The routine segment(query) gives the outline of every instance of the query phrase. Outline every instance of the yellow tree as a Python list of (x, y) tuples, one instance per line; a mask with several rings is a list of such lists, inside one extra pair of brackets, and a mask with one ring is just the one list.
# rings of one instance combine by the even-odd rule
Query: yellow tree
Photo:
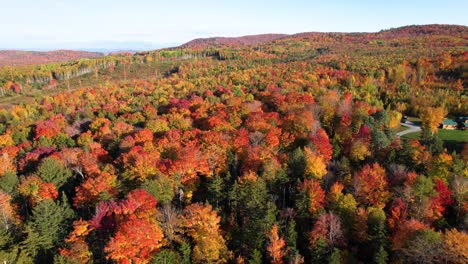
[(6, 133), (2, 135), (0, 135), (0, 148), (2, 147), (9, 146), (13, 146), (14, 144), (14, 142), (10, 134), (11, 133)]
[(461, 231), (461, 232), (455, 229), (451, 229), (446, 231), (444, 235), (444, 248), (447, 259), (450, 263), (467, 263), (468, 259), (468, 236), (465, 232)]
[(229, 258), (229, 253), (224, 239), (220, 233), (219, 226), (220, 218), (210, 205), (203, 205), (197, 203), (189, 205), (185, 208), (181, 219), (187, 233), (194, 243), (192, 254), (192, 263), (226, 263)]
[(306, 176), (311, 176), (317, 179), (321, 180), (323, 177), (327, 172), (326, 164), (323, 157), (314, 151), (310, 150), (309, 148), (305, 148), (304, 151), (305, 156), (306, 160), (306, 165), (305, 172)]
[(400, 112), (396, 111), (390, 111), (388, 112), (389, 118), (389, 122), (388, 127), (391, 128), (396, 128), (400, 126), (400, 123), (402, 118), (402, 114)]
[(446, 113), (445, 109), (442, 107), (424, 107), (420, 112), (420, 117), (422, 122), (422, 126), (423, 132), (428, 132), (432, 135), (437, 132), (437, 129), (439, 125), (442, 121)]

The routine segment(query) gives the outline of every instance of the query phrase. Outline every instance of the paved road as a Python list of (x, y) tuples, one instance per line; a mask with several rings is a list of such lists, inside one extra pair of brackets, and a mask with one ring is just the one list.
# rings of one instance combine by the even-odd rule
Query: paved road
[(399, 138), (400, 137), (406, 134), (417, 132), (421, 131), (421, 128), (413, 123), (409, 121), (405, 122), (407, 123), (401, 123), (401, 125), (409, 128), (409, 129), (399, 132), (396, 134)]

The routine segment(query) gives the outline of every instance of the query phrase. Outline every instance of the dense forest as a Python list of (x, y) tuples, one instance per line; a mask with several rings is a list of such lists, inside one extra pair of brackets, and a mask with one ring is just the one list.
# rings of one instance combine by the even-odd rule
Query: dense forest
[[(293, 35), (263, 35), (232, 39), (199, 39), (176, 48), (41, 65), (0, 68), (0, 261), (7, 263), (292, 263), (468, 263), (468, 132), (464, 130), (465, 144), (453, 144), (439, 137), (439, 124), (447, 117), (462, 119), (468, 116), (468, 28), (461, 26), (429, 25), (404, 27), (373, 33), (304, 33)], [(403, 115), (418, 118), (422, 131), (417, 140), (397, 136)]]

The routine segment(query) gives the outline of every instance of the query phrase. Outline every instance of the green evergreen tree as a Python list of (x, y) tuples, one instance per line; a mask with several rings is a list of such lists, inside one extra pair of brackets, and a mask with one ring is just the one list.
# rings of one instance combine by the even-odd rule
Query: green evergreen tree
[(378, 154), (380, 150), (389, 146), (391, 142), (389, 137), (379, 128), (375, 128), (371, 130), (371, 146), (375, 154)]
[(185, 242), (184, 241), (181, 245), (180, 250), (182, 259), (181, 259), (180, 263), (183, 264), (191, 264), (191, 247), (189, 243)]
[(383, 246), (380, 246), (380, 247), (374, 256), (373, 259), (376, 264), (384, 264), (388, 262), (388, 254)]
[(9, 194), (13, 196), (15, 196), (16, 191), (16, 186), (18, 185), (19, 181), (17, 174), (14, 172), (7, 171), (3, 177), (0, 177), (0, 189)]
[(142, 186), (142, 188), (155, 197), (158, 202), (158, 203), (165, 204), (170, 203), (173, 199), (175, 195), (173, 186), (172, 186), (171, 182), (166, 179), (162, 179), (156, 178), (158, 179), (149, 179), (144, 182)]
[(254, 250), (253, 250), (250, 257), (248, 261), (248, 264), (262, 264), (262, 256), (260, 251), (256, 249)]
[(288, 167), (291, 171), (292, 177), (295, 178), (301, 178), (303, 177), (306, 166), (306, 161), (305, 156), (301, 148), (297, 148), (290, 154), (289, 158)]
[(63, 198), (61, 202), (55, 202), (51, 200), (46, 200), (42, 201), (33, 208), (31, 216), (25, 224), (27, 237), (22, 243), (22, 249), (30, 256), (40, 262), (45, 263), (52, 261), (52, 254), (58, 247), (62, 245), (64, 237), (69, 233), (74, 213), (64, 196), (62, 196)]
[(307, 190), (305, 189), (298, 191), (295, 196), (295, 203), (297, 212), (300, 217), (309, 218), (310, 217), (309, 208), (310, 202), (310, 198)]
[(207, 197), (209, 202), (214, 208), (218, 208), (220, 203), (225, 199), (225, 185), (223, 179), (217, 174), (212, 177), (208, 183), (207, 189), (208, 193), (208, 197)]
[(67, 135), (68, 134), (60, 133), (53, 138), (53, 143), (60, 149), (62, 149), (68, 147), (73, 147), (76, 145), (74, 140)]
[(289, 248), (296, 248), (297, 242), (297, 237), (296, 224), (295, 220), (291, 218), (288, 223), (286, 231), (285, 239), (286, 245), (288, 245)]
[(151, 263), (154, 264), (175, 264), (180, 262), (178, 260), (179, 256), (176, 252), (175, 252), (171, 250), (165, 249), (157, 253), (155, 257), (152, 259)]
[(327, 260), (327, 250), (328, 246), (325, 240), (321, 238), (319, 239), (318, 239), (314, 248), (312, 248), (311, 253), (311, 259), (312, 263), (325, 263)]
[(16, 247), (15, 249), (15, 245), (17, 242), (13, 235), (11, 234), (10, 230), (7, 230), (3, 228), (0, 228), (0, 260), (4, 260), (13, 263), (16, 259), (18, 252)]
[(375, 263), (387, 263), (388, 255), (385, 249), (387, 245), (386, 234), (386, 229), (385, 224), (386, 218), (385, 213), (382, 209), (378, 208), (370, 208), (369, 211), (368, 223), (369, 241), (369, 249), (373, 259)]
[(335, 248), (334, 248), (331, 255), (330, 256), (328, 262), (330, 264), (341, 264), (343, 261), (341, 255), (341, 251), (339, 249)]
[(79, 264), (78, 262), (74, 261), (72, 261), (66, 257), (58, 254), (54, 256), (53, 264)]
[(255, 249), (262, 251), (267, 239), (267, 232), (276, 220), (277, 210), (275, 204), (270, 201), (265, 181), (259, 177), (256, 181), (248, 181), (240, 184), (235, 182), (229, 196), (230, 197), (231, 209), (234, 213), (238, 224), (232, 232), (233, 240), (233, 248), (250, 253)]
[(420, 202), (423, 198), (428, 197), (434, 194), (434, 185), (433, 181), (429, 178), (425, 176), (421, 175), (419, 175), (416, 179), (413, 189), (415, 196)]
[(52, 183), (59, 189), (67, 182), (72, 175), (72, 173), (69, 169), (65, 167), (58, 161), (51, 158), (47, 158), (42, 161), (36, 173), (40, 178), (46, 182)]

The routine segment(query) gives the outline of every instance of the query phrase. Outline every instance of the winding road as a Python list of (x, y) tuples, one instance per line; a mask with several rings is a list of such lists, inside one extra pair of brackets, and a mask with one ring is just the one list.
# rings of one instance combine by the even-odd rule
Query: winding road
[(400, 123), (401, 125), (409, 128), (409, 129), (396, 133), (397, 136), (400, 137), (406, 134), (417, 132), (421, 131), (421, 128), (413, 123), (409, 121), (405, 122), (407, 123)]

